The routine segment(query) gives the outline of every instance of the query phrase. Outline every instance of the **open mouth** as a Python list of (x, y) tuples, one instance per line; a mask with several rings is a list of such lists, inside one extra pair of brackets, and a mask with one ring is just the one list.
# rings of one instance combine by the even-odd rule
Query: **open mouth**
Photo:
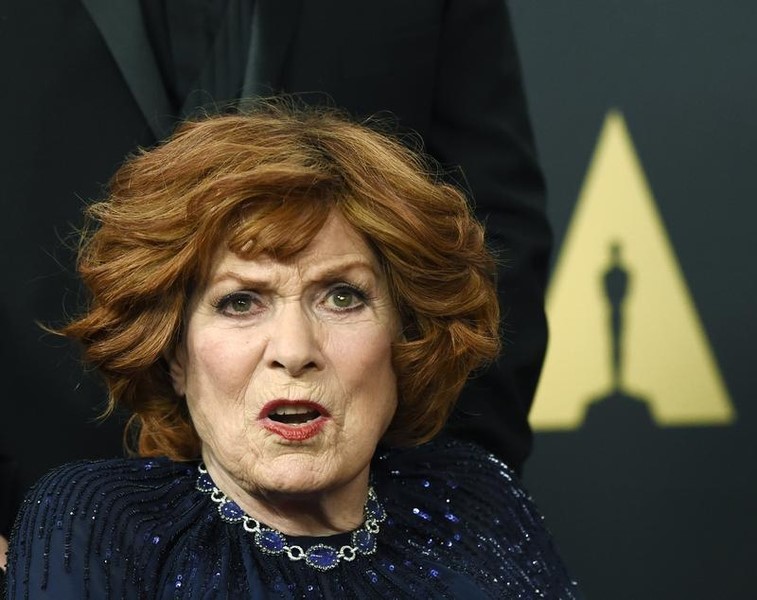
[(279, 399), (267, 403), (261, 410), (259, 417), (262, 421), (262, 427), (289, 443), (302, 443), (317, 436), (330, 420), (330, 415), (326, 408), (316, 402), (308, 400), (299, 400)]
[(275, 408), (266, 416), (273, 421), (285, 424), (294, 425), (307, 423), (321, 417), (321, 412), (312, 408), (307, 406), (287, 405), (283, 405)]

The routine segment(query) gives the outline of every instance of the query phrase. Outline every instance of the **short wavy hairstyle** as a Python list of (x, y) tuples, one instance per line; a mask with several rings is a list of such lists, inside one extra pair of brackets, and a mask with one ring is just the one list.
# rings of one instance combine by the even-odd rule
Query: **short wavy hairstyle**
[(484, 232), (460, 190), (443, 182), (437, 167), (397, 139), (331, 111), (298, 108), (270, 103), (240, 112), (183, 123), (163, 144), (130, 157), (111, 179), (106, 199), (87, 208), (88, 224), (80, 248), (78, 270), (90, 294), (88, 308), (60, 332), (83, 343), (85, 359), (103, 374), (110, 394), (106, 414), (123, 407), (131, 414), (125, 435), (126, 449), (143, 456), (165, 455), (177, 460), (195, 459), (200, 455), (200, 441), (189, 416), (185, 399), (175, 395), (167, 362), (181, 339), (185, 313), (192, 292), (202, 286), (214, 257), (222, 245), (245, 259), (268, 253), (283, 261), (305, 249), (334, 210), (366, 238), (383, 268), (403, 329), (402, 339), (394, 344), (392, 358), (398, 385), (398, 409), (382, 441), (390, 445), (414, 445), (429, 440), (441, 430), (471, 370), (495, 358), (499, 347), (499, 311), (495, 287), (495, 262), (484, 241)]

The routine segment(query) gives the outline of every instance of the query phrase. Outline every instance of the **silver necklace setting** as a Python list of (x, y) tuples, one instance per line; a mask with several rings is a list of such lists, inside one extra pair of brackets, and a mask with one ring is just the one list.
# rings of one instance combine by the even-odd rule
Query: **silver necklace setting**
[(386, 514), (375, 493), (373, 487), (369, 486), (367, 499), (364, 508), (364, 521), (361, 527), (351, 532), (351, 544), (337, 548), (327, 544), (316, 544), (306, 549), (299, 545), (290, 543), (285, 534), (262, 524), (244, 512), (238, 504), (229, 498), (215, 485), (204, 464), (200, 463), (198, 467), (198, 476), (195, 487), (199, 491), (210, 495), (211, 500), (216, 504), (220, 518), (227, 523), (241, 524), (244, 530), (252, 534), (254, 543), (259, 550), (268, 555), (283, 555), (293, 561), (302, 561), (311, 568), (321, 571), (327, 571), (336, 567), (341, 561), (350, 562), (360, 555), (368, 556), (375, 553), (380, 525), (386, 518)]

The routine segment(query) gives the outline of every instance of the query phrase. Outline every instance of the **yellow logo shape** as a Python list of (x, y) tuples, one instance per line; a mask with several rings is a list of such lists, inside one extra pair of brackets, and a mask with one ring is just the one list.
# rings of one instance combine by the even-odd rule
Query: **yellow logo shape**
[(735, 420), (734, 409), (654, 201), (622, 115), (614, 110), (607, 115), (546, 296), (550, 327), (550, 342), (530, 421), (535, 429), (570, 429), (580, 427), (589, 404), (596, 398), (618, 397), (643, 399), (653, 420), (660, 426), (723, 425)]

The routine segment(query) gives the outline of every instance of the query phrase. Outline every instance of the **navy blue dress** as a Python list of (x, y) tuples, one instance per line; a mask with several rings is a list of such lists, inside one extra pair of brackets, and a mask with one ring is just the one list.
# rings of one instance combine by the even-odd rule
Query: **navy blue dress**
[(475, 445), (437, 440), (415, 449), (392, 450), (378, 456), (372, 464), (372, 485), (376, 495), (366, 503), (366, 523), (356, 532), (320, 538), (287, 537), (248, 517), (218, 490), (198, 463), (178, 463), (163, 459), (124, 459), (71, 463), (52, 472), (37, 484), (26, 500), (12, 535), (8, 579), (8, 598), (98, 599), (311, 598), (463, 598), (579, 598), (576, 586), (571, 580), (536, 509), (512, 472), (501, 462)]

